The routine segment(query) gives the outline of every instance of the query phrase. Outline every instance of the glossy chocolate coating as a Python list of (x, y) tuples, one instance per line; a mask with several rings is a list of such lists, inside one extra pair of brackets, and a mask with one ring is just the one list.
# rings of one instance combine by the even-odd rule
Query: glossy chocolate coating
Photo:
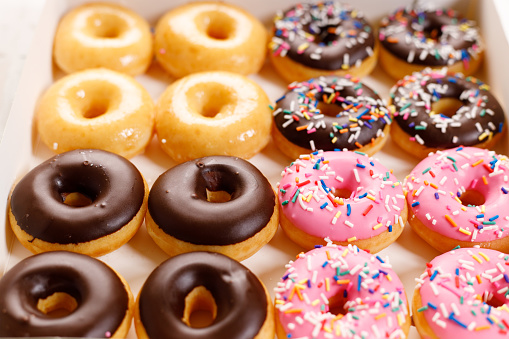
[[(166, 261), (153, 271), (146, 281), (139, 294), (139, 304), (140, 318), (149, 338), (186, 338), (193, 339), (197, 338), (206, 339), (251, 339), (255, 337), (263, 325), (267, 316), (267, 298), (263, 286), (253, 273), (236, 261), (218, 253), (200, 252), (192, 252), (179, 255)], [(217, 306), (217, 314), (212, 324), (204, 328), (193, 328), (186, 325), (182, 320), (184, 312), (186, 297), (195, 287), (204, 286), (212, 295)]]
[[(178, 239), (195, 244), (208, 245), (227, 245), (239, 243), (253, 236), (264, 228), (269, 221), (274, 211), (275, 201), (275, 195), (269, 182), (258, 169), (248, 162), (239, 158), (227, 156), (210, 156), (186, 162), (171, 169), (162, 174), (155, 182), (150, 192), (148, 200), (148, 210), (155, 223), (166, 233)], [(231, 200), (227, 202), (208, 202), (206, 192), (207, 188), (210, 191), (227, 191), (231, 196)]]
[[(379, 116), (388, 113), (385, 104), (371, 88), (359, 82), (354, 82), (348, 79), (334, 76), (315, 78), (303, 83), (291, 85), (292, 89), (276, 102), (275, 112), (279, 112), (274, 117), (275, 126), (286, 139), (295, 145), (311, 150), (310, 142), (314, 141), (315, 149), (325, 150), (344, 149), (355, 150), (362, 146), (369, 144), (372, 140), (377, 138), (389, 120), (387, 115), (387, 121)], [(322, 111), (313, 111), (320, 101), (324, 101), (323, 96), (329, 98), (337, 94), (338, 99), (328, 105), (336, 105), (339, 113), (335, 116), (324, 115), (320, 118)], [(316, 127), (314, 132), (310, 132), (306, 127), (312, 123)], [(383, 114), (370, 114), (375, 109), (382, 110)], [(292, 123), (288, 124), (289, 116), (293, 117)], [(342, 109), (342, 107), (351, 107), (351, 109)], [(344, 128), (349, 132), (339, 131)], [(354, 125), (361, 126), (349, 129)], [(308, 120), (304, 114), (310, 116)], [(361, 89), (362, 94), (358, 95)]]
[[(472, 77), (463, 78), (461, 75), (447, 74), (443, 71), (435, 71), (427, 70), (407, 77), (396, 85), (391, 92), (396, 108), (394, 120), (405, 133), (412, 137), (419, 136), (424, 146), (432, 148), (451, 148), (459, 146), (471, 146), (481, 143), (480, 136), (487, 131), (494, 135), (500, 133), (505, 122), (505, 115), (500, 105), (494, 96), (487, 90), (487, 86)], [(460, 100), (463, 105), (452, 117), (441, 116), (438, 111), (431, 115), (430, 105), (442, 98), (454, 98)]]
[[(59, 251), (39, 254), (25, 259), (8, 271), (0, 281), (0, 337), (43, 337), (50, 336), (103, 338), (114, 333), (120, 325), (126, 315), (129, 303), (128, 294), (123, 284), (114, 271), (100, 261), (81, 254)], [(42, 313), (37, 307), (38, 300), (46, 298), (57, 292), (63, 292), (73, 297), (77, 302), (78, 306), (73, 312), (66, 316), (56, 317)]]
[[(390, 17), (382, 20), (380, 31), (380, 40), (383, 47), (396, 57), (413, 64), (429, 66), (445, 66), (466, 59), (470, 59), (472, 53), (477, 54), (471, 47), (481, 48), (480, 38), (474, 22), (458, 17), (457, 13), (451, 10), (440, 9), (435, 11), (408, 8), (399, 10)], [(434, 31), (436, 35), (432, 40), (427, 36)], [(413, 57), (408, 57), (412, 50)]]
[[(289, 58), (296, 62), (315, 69), (328, 70), (337, 70), (354, 66), (359, 60), (361, 61), (369, 57), (374, 48), (375, 40), (371, 27), (366, 21), (360, 12), (336, 1), (326, 1), (319, 4), (312, 4), (302, 3), (285, 11), (282, 16), (275, 19), (273, 32), (275, 37), (272, 41), (278, 46), (283, 46)], [(348, 54), (348, 60), (345, 60), (345, 54)], [(371, 52), (368, 52), (367, 47), (371, 48)], [(309, 46), (303, 50), (302, 46)], [(356, 16), (351, 16), (354, 11)]]
[[(31, 170), (16, 186), (12, 194), (10, 206), (19, 227), (30, 235), (46, 242), (64, 244), (87, 242), (113, 233), (129, 223), (138, 212), (142, 205), (145, 192), (143, 178), (134, 165), (124, 158), (106, 151), (86, 149), (71, 151), (57, 155)], [(63, 194), (79, 192), (92, 200), (92, 204), (82, 207), (74, 207), (63, 203)]]

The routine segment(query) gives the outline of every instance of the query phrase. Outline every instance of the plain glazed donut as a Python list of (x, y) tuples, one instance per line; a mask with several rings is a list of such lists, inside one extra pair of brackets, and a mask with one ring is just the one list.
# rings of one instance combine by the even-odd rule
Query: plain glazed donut
[(371, 27), (361, 12), (337, 1), (324, 1), (316, 4), (300, 3), (285, 11), (277, 14), (274, 20), (272, 40), (269, 44), (269, 56), (275, 69), (287, 82), (303, 81), (325, 75), (350, 76), (362, 77), (368, 75), (376, 66), (379, 48)]
[(300, 155), (317, 150), (331, 151), (336, 149), (345, 150), (354, 150), (372, 155), (383, 147), (389, 136), (391, 118), (385, 102), (370, 88), (362, 83), (358, 79), (349, 77), (343, 78), (331, 76), (313, 79), (300, 83), (293, 83), (288, 86), (289, 91), (282, 97), (276, 101), (273, 114), (274, 118), (274, 124), (272, 135), (275, 143), (283, 153), (292, 159), (296, 159)]
[(176, 166), (162, 174), (155, 182), (150, 192), (148, 203), (148, 211), (146, 219), (147, 230), (156, 243), (170, 256), (192, 251), (205, 251), (218, 252), (240, 261), (249, 257), (271, 240), (277, 230), (279, 219), (279, 213), (274, 192), (269, 182), (258, 169), (243, 159), (223, 156), (211, 156), (190, 161)]
[(452, 72), (460, 72), (466, 75), (472, 75), (479, 67), (482, 59), (484, 47), (475, 22), (460, 18), (457, 12), (451, 9), (440, 9), (436, 10), (408, 7), (399, 9), (390, 16), (382, 19), (379, 31), (379, 38), (381, 43), (380, 54), (380, 63), (386, 72), (395, 79), (400, 79), (407, 75), (418, 72), (427, 67), (438, 69), (446, 67)]
[(52, 150), (59, 153), (81, 148), (93, 148), (106, 150), (129, 158), (143, 152), (152, 138), (154, 119), (154, 104), (148, 92), (131, 77), (120, 73), (105, 69), (91, 69), (66, 76), (55, 83), (44, 93), (36, 112), (36, 119), (37, 127), (41, 140)]
[(492, 148), (502, 136), (506, 129), (504, 111), (496, 99), (489, 91), (489, 86), (472, 77), (464, 77), (460, 74), (447, 73), (446, 69), (438, 71), (427, 69), (423, 71), (406, 77), (398, 82), (391, 90), (391, 100), (395, 107), (394, 122), (391, 126), (391, 136), (395, 143), (408, 153), (423, 159), (431, 152), (460, 146), (468, 146), (484, 148)]
[[(153, 338), (224, 339), (274, 339), (274, 320), (273, 309), (269, 294), (259, 279), (243, 265), (219, 253), (199, 252), (180, 254), (164, 262), (152, 272), (144, 284), (139, 294), (135, 311), (135, 324), (138, 338), (143, 339)], [(210, 311), (213, 320), (209, 326), (202, 328), (193, 328), (190, 319), (191, 314), (197, 310)]]
[(212, 71), (230, 71), (245, 75), (258, 72), (264, 63), (266, 51), (267, 34), (263, 25), (259, 20), (241, 8), (233, 5), (219, 2), (193, 2), (173, 9), (160, 19), (155, 29), (155, 54), (158, 61), (167, 72), (178, 78), (197, 72)]
[(171, 84), (161, 96), (157, 104), (155, 125), (158, 138), (164, 151), (179, 163), (206, 156), (215, 155), (225, 155), (236, 156), (247, 159), (253, 156), (266, 146), (269, 140), (272, 121), (269, 99), (261, 87), (251, 80), (241, 75), (227, 72), (204, 72), (190, 75)]
[(495, 152), (476, 148), (461, 148), (438, 152), (421, 161), (406, 178), (404, 185), (407, 195), (407, 202), (409, 206), (409, 223), (416, 233), (438, 251), (443, 252), (449, 251), (458, 245), (462, 247), (472, 247), (476, 245), (505, 252), (509, 252), (509, 215), (508, 211), (509, 201), (508, 189), (509, 162), (506, 156), (497, 155)]
[(346, 151), (318, 152), (302, 156), (282, 171), (282, 180), (278, 184), (278, 197), (280, 212), (280, 223), (287, 236), (294, 242), (307, 249), (312, 249), (316, 244), (325, 244), (324, 237), (344, 246), (351, 244), (374, 253), (386, 247), (396, 240), (402, 232), (407, 216), (406, 202), (400, 182), (382, 165), (377, 161), (359, 153)]
[[(123, 278), (101, 261), (76, 253), (58, 251), (40, 254), (26, 258), (11, 269), (0, 280), (0, 337), (80, 337), (103, 338), (125, 338), (130, 327), (133, 314), (134, 300), (129, 287)], [(63, 314), (55, 315), (57, 311), (67, 311)]]
[(126, 8), (115, 4), (105, 3), (90, 3), (75, 8), (64, 16), (57, 29), (54, 42), (54, 59), (59, 68), (68, 73), (79, 71), (91, 68), (103, 67), (135, 76), (144, 73), (152, 61), (152, 37), (148, 23), (141, 16)]
[(9, 203), (9, 218), (12, 229), (22, 245), (34, 253), (58, 250), (65, 250), (95, 256), (101, 256), (118, 248), (131, 239), (142, 224), (147, 207), (148, 188), (141, 174), (131, 162), (115, 154), (98, 150), (76, 150), (55, 156), (34, 168), (17, 183), (12, 192)]
[(407, 338), (410, 326), (410, 319), (407, 300), (403, 285), (386, 258), (371, 255), (353, 246), (343, 247), (332, 244), (304, 253), (300, 253), (295, 261), (286, 265), (287, 271), (275, 289), (276, 332), (279, 339), (288, 338), (311, 338), (315, 339), (338, 338)]
[(461, 248), (440, 255), (427, 264), (426, 270), (416, 281), (418, 282), (412, 302), (413, 318), (416, 327), (422, 338), (428, 338), (432, 339), (457, 337), (467, 339), (494, 338), (506, 338), (509, 325), (508, 303), (507, 299), (508, 281), (507, 269), (509, 264), (509, 255), (494, 250), (474, 248), (469, 249)]

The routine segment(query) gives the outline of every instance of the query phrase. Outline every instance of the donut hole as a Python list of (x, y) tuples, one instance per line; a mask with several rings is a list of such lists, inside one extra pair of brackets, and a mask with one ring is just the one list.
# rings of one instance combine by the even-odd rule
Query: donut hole
[(78, 303), (75, 298), (68, 294), (64, 292), (56, 292), (51, 295), (45, 298), (38, 299), (36, 307), (39, 311), (48, 316), (57, 318), (58, 317), (64, 317), (72, 313), (78, 307)]
[(213, 296), (204, 286), (197, 286), (185, 297), (185, 306), (182, 321), (188, 326), (194, 328), (202, 328), (210, 326), (216, 318), (217, 314), (217, 306)]
[(222, 203), (227, 202), (231, 200), (231, 194), (225, 191), (212, 191), (208, 189), (206, 189), (207, 201), (214, 203)]
[(351, 190), (344, 188), (333, 188), (331, 191), (331, 192), (334, 196), (338, 198), (349, 199), (351, 196), (353, 192)]
[(442, 98), (437, 101), (432, 103), (431, 106), (432, 111), (433, 111), (438, 114), (441, 114), (450, 118), (452, 118), (457, 112), (464, 104), (463, 102), (456, 98), (452, 98), (446, 97), (448, 98)]
[(333, 117), (337, 117), (340, 113), (344, 111), (342, 107), (340, 105), (334, 104), (329, 104), (322, 101), (318, 101), (316, 108), (320, 110), (320, 112), (326, 116)]
[(75, 94), (74, 99), (70, 101), (73, 110), (86, 119), (93, 119), (101, 116), (115, 109), (119, 106), (122, 95), (119, 88), (113, 84), (105, 81), (100, 81), (95, 84), (96, 85), (86, 82), (79, 86), (80, 87), (72, 88)]
[(316, 32), (316, 28), (312, 29), (309, 28), (309, 26), (305, 29), (307, 32), (314, 36), (314, 38), (313, 42), (317, 44), (321, 44), (328, 45), (333, 42), (337, 40), (338, 40), (339, 36), (336, 33), (338, 26), (336, 25), (326, 25), (318, 27), (320, 30), (318, 34), (314, 33)]
[(479, 191), (473, 190), (466, 190), (465, 192), (461, 194), (459, 198), (463, 205), (466, 206), (480, 206), (484, 204), (486, 200), (483, 194), (482, 195)]
[(120, 37), (127, 28), (127, 23), (120, 17), (116, 15), (109, 13), (99, 13), (89, 17), (87, 26), (90, 30), (90, 35), (91, 35), (97, 38), (108, 39), (114, 39)]
[(336, 295), (335, 295), (328, 299), (329, 303), (329, 313), (336, 315), (345, 315), (348, 313), (348, 309), (346, 306), (348, 299), (344, 296), (343, 292)]
[(98, 101), (100, 100), (93, 102), (92, 103), (92, 104), (83, 111), (83, 117), (88, 119), (92, 119), (100, 116), (104, 114), (108, 111), (108, 103), (104, 101)]
[(218, 118), (221, 116), (232, 114), (236, 105), (236, 100), (231, 90), (223, 85), (216, 83), (205, 83), (190, 88), (186, 94), (188, 103), (190, 110), (196, 114), (206, 118)]
[(63, 203), (69, 206), (76, 207), (82, 207), (90, 205), (93, 203), (93, 199), (92, 199), (86, 195), (79, 192), (73, 192), (69, 193), (62, 193), (60, 194), (62, 198)]
[(203, 12), (201, 15), (197, 17), (197, 25), (205, 35), (211, 39), (216, 40), (225, 40), (229, 39), (233, 36), (235, 32), (235, 28), (236, 24), (234, 19), (225, 13), (218, 11)]

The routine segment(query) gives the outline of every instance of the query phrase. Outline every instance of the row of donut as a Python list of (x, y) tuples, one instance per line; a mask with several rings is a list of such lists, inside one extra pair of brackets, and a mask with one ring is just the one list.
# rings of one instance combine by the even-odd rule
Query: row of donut
[[(330, 243), (300, 254), (286, 266), (287, 270), (275, 288), (274, 307), (263, 283), (243, 265), (220, 253), (196, 252), (181, 254), (163, 262), (147, 278), (135, 301), (126, 281), (102, 261), (80, 254), (63, 251), (42, 253), (25, 259), (8, 271), (0, 281), (0, 337), (43, 336), (124, 338), (130, 328), (133, 315), (138, 338), (254, 338), (273, 339), (275, 332), (281, 338), (406, 338), (412, 322), (404, 287), (386, 258), (370, 254), (353, 246), (343, 247)], [(422, 337), (447, 338), (457, 335), (467, 338), (505, 337), (509, 330), (509, 320), (506, 297), (509, 292), (509, 278), (506, 272), (509, 255), (491, 249), (471, 248), (458, 248), (432, 259), (418, 279), (411, 306), (413, 321)], [(196, 328), (190, 317), (197, 310), (209, 311), (214, 325)], [(67, 312), (57, 318), (50, 315), (56, 310)]]
[[(399, 9), (381, 21), (378, 35), (359, 10), (337, 1), (324, 1), (315, 3), (299, 3), (288, 9), (277, 13), (272, 28), (272, 38), (268, 45), (270, 58), (275, 68), (288, 82), (304, 80), (324, 75), (351, 75), (361, 77), (370, 73), (376, 65), (379, 53), (381, 66), (396, 80), (428, 66), (438, 68), (446, 66), (453, 72), (473, 74), (480, 64), (484, 48), (475, 22), (461, 18), (451, 9), (433, 9), (418, 6)], [(155, 28), (153, 47), (149, 25), (144, 19), (130, 10), (114, 4), (88, 4), (75, 8), (63, 17), (56, 32), (54, 54), (56, 64), (63, 70), (69, 73), (90, 68), (104, 67), (134, 75), (143, 73), (150, 64), (153, 50), (156, 58), (166, 71), (178, 78), (197, 72), (224, 70), (232, 70), (245, 75), (258, 72), (264, 61), (267, 48), (267, 35), (263, 24), (256, 18), (239, 7), (219, 2), (201, 2), (182, 5), (171, 10), (160, 19)]]

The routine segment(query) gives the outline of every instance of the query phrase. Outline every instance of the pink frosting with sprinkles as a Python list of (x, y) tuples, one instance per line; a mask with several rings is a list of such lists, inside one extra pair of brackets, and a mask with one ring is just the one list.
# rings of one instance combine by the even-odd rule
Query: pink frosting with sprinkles
[[(323, 247), (299, 254), (296, 260), (288, 264), (286, 273), (275, 289), (276, 319), (278, 319), (289, 339), (354, 338), (403, 338), (407, 335), (400, 327), (405, 323), (408, 312), (406, 296), (401, 282), (386, 259), (369, 254), (351, 245), (345, 247), (329, 244)], [(338, 295), (343, 297), (346, 314), (334, 314), (329, 311), (329, 299)]]
[(509, 255), (494, 250), (475, 248), (461, 248), (443, 254), (433, 259), (421, 277), (417, 279), (418, 283), (416, 292), (420, 292), (423, 306), (416, 311), (422, 312), (429, 325), (438, 338), (450, 338), (454, 336), (464, 339), (475, 338), (507, 338), (509, 327), (509, 310), (507, 298), (509, 291)]
[[(406, 203), (401, 184), (393, 174), (376, 160), (358, 152), (342, 151), (331, 151), (329, 152), (316, 152), (309, 155), (302, 156), (282, 171), (282, 178), (279, 184), (278, 196), (282, 211), (293, 225), (308, 234), (322, 239), (328, 237), (333, 241), (353, 241), (361, 239), (368, 239), (388, 230), (392, 232), (392, 228), (396, 223), (404, 226), (400, 214)], [(351, 191), (351, 197), (342, 199), (334, 196), (333, 190), (344, 189)]]
[[(489, 242), (509, 235), (509, 180), (509, 163), (506, 156), (497, 155), (492, 151), (470, 147), (460, 147), (455, 149), (439, 151), (423, 160), (417, 165), (406, 179), (404, 185), (408, 192), (407, 201), (414, 215), (428, 228), (446, 237), (462, 241), (481, 242)], [(464, 206), (459, 198), (464, 191), (475, 191), (485, 198), (484, 204), (477, 206)]]

